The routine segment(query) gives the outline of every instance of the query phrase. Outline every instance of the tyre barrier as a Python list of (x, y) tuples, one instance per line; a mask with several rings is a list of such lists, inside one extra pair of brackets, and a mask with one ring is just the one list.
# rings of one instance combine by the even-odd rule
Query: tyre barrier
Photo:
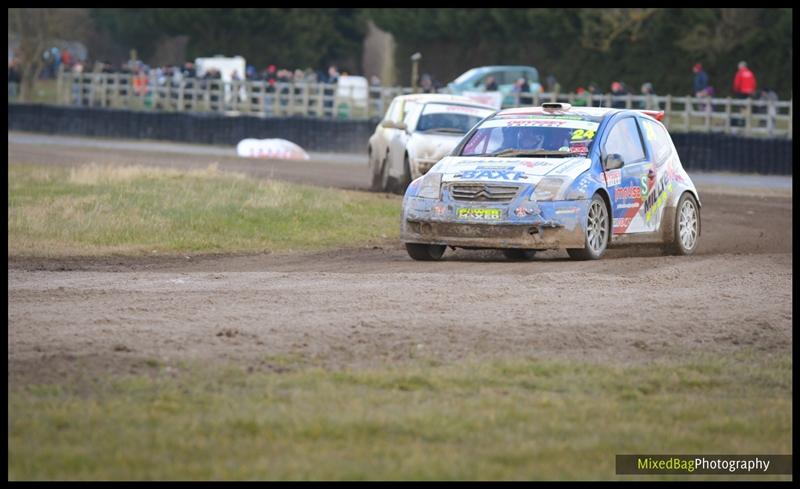
[[(13, 130), (57, 134), (132, 139), (145, 139), (232, 146), (246, 138), (281, 138), (294, 142), (307, 151), (365, 153), (369, 139), (379, 120), (348, 120), (305, 117), (284, 117), (266, 118), (250, 116), (229, 116), (220, 114), (147, 112), (115, 109), (58, 106), (14, 103), (8, 105), (8, 129)], [(787, 138), (755, 138), (716, 133), (673, 133), (672, 138), (685, 169), (689, 171), (725, 171), (745, 173), (792, 175), (792, 140)]]

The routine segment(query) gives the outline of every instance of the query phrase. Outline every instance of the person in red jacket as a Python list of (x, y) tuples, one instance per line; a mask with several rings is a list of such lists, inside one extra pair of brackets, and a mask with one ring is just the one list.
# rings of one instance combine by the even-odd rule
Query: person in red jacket
[(738, 70), (734, 78), (733, 87), (734, 96), (740, 98), (746, 98), (755, 96), (757, 86), (756, 79), (752, 71), (748, 69), (745, 60), (738, 63)]

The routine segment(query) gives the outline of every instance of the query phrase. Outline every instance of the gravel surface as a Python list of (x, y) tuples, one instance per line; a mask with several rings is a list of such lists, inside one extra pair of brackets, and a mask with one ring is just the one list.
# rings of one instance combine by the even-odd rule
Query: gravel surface
[[(653, 248), (612, 250), (599, 262), (572, 262), (563, 251), (546, 252), (529, 262), (510, 262), (494, 251), (448, 251), (442, 263), (413, 262), (398, 243), (309, 254), (120, 257), (8, 258), (8, 382), (54, 382), (71, 377), (147, 371), (154, 361), (166, 366), (188, 361), (243, 363), (256, 369), (269, 367), (271, 358), (287, 355), (330, 368), (357, 368), (422, 359), (445, 363), (470, 358), (574, 358), (624, 364), (704, 352), (729, 352), (744, 348), (769, 354), (791, 351), (792, 327), (792, 192), (774, 188), (739, 196), (733, 187), (716, 185), (705, 190), (700, 185), (703, 225), (698, 254), (691, 257), (663, 256)], [(364, 189), (368, 182), (365, 163), (256, 161), (213, 155), (111, 150), (107, 148), (11, 142), (8, 161), (68, 165), (94, 162), (192, 168), (218, 162), (222, 169), (319, 185)]]

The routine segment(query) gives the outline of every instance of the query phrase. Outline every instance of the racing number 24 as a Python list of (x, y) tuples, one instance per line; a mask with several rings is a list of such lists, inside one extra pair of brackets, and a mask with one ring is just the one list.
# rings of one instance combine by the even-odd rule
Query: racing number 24
[(595, 136), (596, 132), (592, 130), (577, 129), (572, 133), (571, 140), (587, 140), (591, 139)]

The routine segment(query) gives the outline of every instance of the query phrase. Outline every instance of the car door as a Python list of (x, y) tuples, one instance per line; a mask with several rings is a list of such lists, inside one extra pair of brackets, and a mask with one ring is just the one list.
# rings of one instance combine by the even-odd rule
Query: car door
[[(612, 234), (621, 234), (652, 231), (647, 226), (642, 214), (642, 207), (655, 182), (655, 175), (643, 143), (640, 128), (635, 116), (631, 115), (615, 121), (605, 140), (602, 153), (604, 169), (604, 176), (611, 200), (612, 214)], [(624, 163), (620, 169), (606, 169), (606, 158), (612, 154), (620, 155)]]
[(407, 102), (404, 107), (404, 112), (402, 121), (405, 125), (405, 129), (399, 130), (394, 134), (389, 142), (388, 157), (389, 172), (390, 176), (397, 178), (404, 185), (408, 184), (407, 180), (410, 175), (409, 169), (405, 168), (405, 160), (406, 148), (409, 139), (415, 128), (424, 105), (416, 102)]
[(664, 214), (667, 200), (673, 190), (673, 182), (676, 178), (674, 164), (677, 157), (667, 131), (659, 123), (641, 116), (638, 120), (642, 130), (642, 134), (652, 165), (656, 178), (655, 191), (649, 195), (644, 204), (645, 221), (651, 228), (660, 229)]
[(403, 100), (394, 100), (391, 104), (384, 118), (379, 125), (378, 130), (378, 136), (375, 141), (374, 150), (376, 155), (376, 159), (379, 164), (383, 162), (389, 148), (389, 144), (392, 140), (401, 130), (392, 126), (396, 123), (402, 121), (403, 104)]

